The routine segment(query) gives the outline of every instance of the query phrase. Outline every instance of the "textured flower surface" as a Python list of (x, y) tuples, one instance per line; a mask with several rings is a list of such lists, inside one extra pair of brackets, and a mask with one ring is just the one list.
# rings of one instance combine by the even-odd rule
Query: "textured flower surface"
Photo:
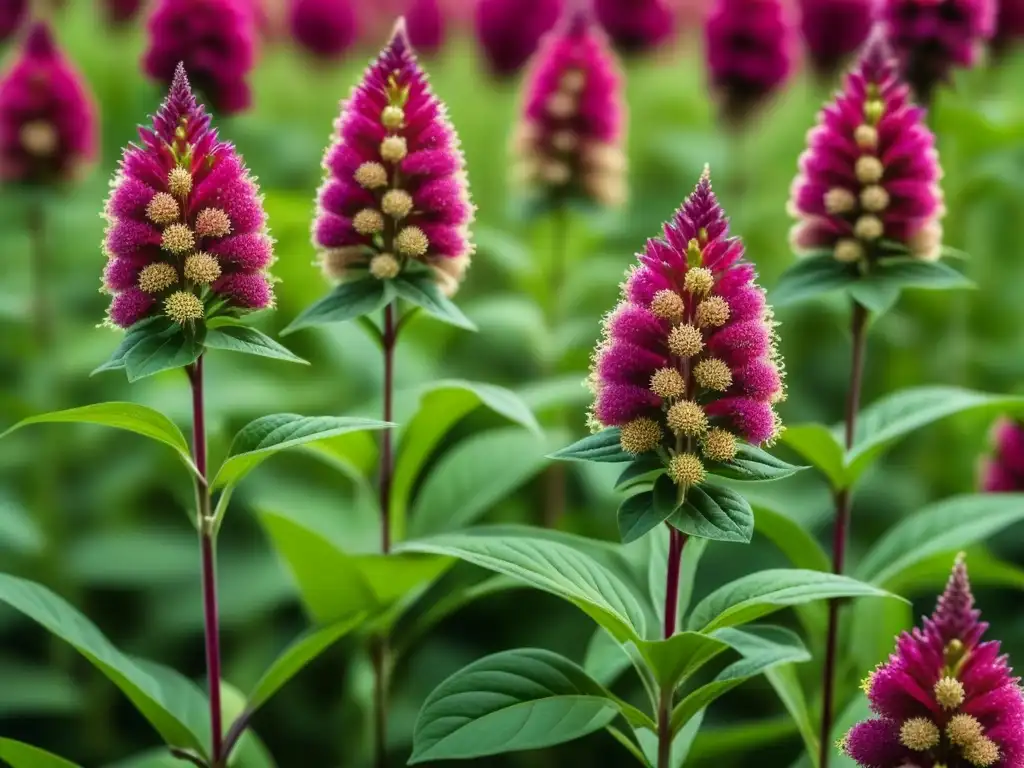
[(318, 57), (327, 58), (337, 58), (346, 52), (357, 39), (359, 29), (353, 0), (291, 0), (288, 15), (289, 25), (293, 39), (305, 50)]
[(28, 0), (6, 0), (0, 3), (0, 42), (4, 41), (16, 32), (27, 17), (27, 13), (29, 4)]
[(808, 53), (808, 57), (816, 73), (823, 78), (831, 79), (845, 63), (868, 39), (874, 19), (874, 0), (800, 0), (801, 33)]
[(743, 242), (728, 234), (728, 223), (712, 189), (708, 171), (665, 228), (663, 238), (650, 240), (624, 285), (622, 301), (605, 319), (603, 338), (594, 355), (590, 384), (595, 396), (590, 419), (594, 428), (620, 426), (622, 447), (634, 455), (656, 450), (666, 457), (672, 478), (681, 484), (697, 484), (705, 478), (704, 461), (728, 461), (736, 456), (738, 438), (753, 444), (771, 443), (782, 430), (773, 405), (784, 398), (783, 371), (777, 353), (772, 313), (756, 280), (755, 266), (745, 260)]
[(183, 62), (194, 84), (214, 110), (226, 114), (238, 112), (250, 106), (251, 96), (247, 78), (255, 63), (256, 23), (250, 0), (158, 0), (148, 22), (149, 44), (144, 60), (144, 68), (151, 77), (166, 84), (171, 82), (179, 62)]
[(85, 82), (59, 50), (48, 26), (39, 21), (29, 29), (19, 53), (0, 81), (0, 180), (11, 182), (49, 183), (71, 179), (77, 175), (95, 158), (97, 146), (95, 108)]
[(904, 78), (911, 86), (918, 100), (923, 104), (930, 104), (934, 90), (939, 83), (947, 81), (955, 67), (971, 67), (977, 62), (987, 40), (993, 36), (997, 0), (883, 0), (881, 16), (887, 36), (901, 63)]
[(324, 158), (326, 177), (318, 195), (318, 208), (313, 227), (313, 240), (326, 275), (339, 280), (355, 270), (366, 269), (375, 277), (388, 280), (414, 264), (427, 265), (444, 294), (451, 295), (458, 289), (473, 252), (468, 231), (474, 212), (469, 196), (463, 158), (455, 131), (448, 120), (445, 107), (432, 92), (407, 38), (403, 21), (399, 22), (390, 40), (344, 104), (335, 128), (335, 137)]
[(865, 680), (863, 686), (876, 717), (855, 725), (841, 742), (842, 749), (863, 768), (1021, 768), (1024, 764), (1024, 704), (1018, 678), (1013, 677), (1007, 656), (1000, 654), (998, 641), (981, 642), (988, 625), (980, 621), (980, 612), (975, 609), (963, 556), (958, 558), (944, 593), (940, 596), (935, 612), (923, 621), (923, 626), (898, 637), (896, 651)]
[(554, 27), (562, 14), (563, 0), (479, 0), (476, 7), (474, 22), (478, 42), (493, 73), (499, 76), (511, 76), (518, 72), (535, 52), (544, 34)]
[(626, 53), (642, 52), (658, 46), (672, 37), (675, 30), (675, 16), (672, 10), (664, 0), (602, 0), (594, 0), (594, 10), (599, 21), (617, 48)]
[(208, 116), (193, 95), (183, 67), (178, 67), (167, 98), (154, 117), (152, 128), (140, 128), (141, 146), (127, 146), (105, 210), (109, 222), (104, 245), (109, 258), (104, 274), (104, 288), (114, 296), (107, 315), (112, 323), (125, 329), (146, 318), (163, 315), (185, 327), (219, 315), (238, 314), (270, 306), (274, 300), (267, 270), (272, 261), (272, 242), (265, 229), (266, 219), (257, 187), (233, 146), (219, 140)]
[(796, 31), (781, 0), (715, 0), (708, 15), (705, 26), (706, 55), (711, 87), (718, 101), (722, 117), (728, 124), (739, 125), (760, 105), (780, 88), (793, 71)]
[(836, 259), (845, 262), (871, 261), (894, 243), (914, 257), (931, 261), (940, 256), (944, 207), (939, 181), (941, 177), (934, 137), (923, 121), (923, 111), (909, 102), (908, 88), (898, 78), (897, 65), (880, 37), (873, 36), (858, 64), (846, 78), (845, 87), (820, 114), (818, 125), (808, 133), (808, 147), (799, 159), (800, 172), (792, 186), (789, 212), (799, 220), (792, 232), (793, 246), (798, 252), (831, 249)]
[(606, 207), (623, 203), (626, 195), (626, 157), (623, 149), (625, 126), (622, 77), (604, 34), (592, 19), (583, 13), (577, 13), (546, 36), (536, 56), (527, 81), (522, 119), (513, 141), (513, 152), (518, 165), (517, 174), (528, 187), (541, 190), (550, 199), (578, 198)]
[(1002, 418), (994, 425), (992, 438), (993, 444), (992, 455), (982, 460), (981, 469), (981, 485), (983, 490), (989, 492), (1017, 492), (1024, 491), (1024, 423), (1010, 418)]

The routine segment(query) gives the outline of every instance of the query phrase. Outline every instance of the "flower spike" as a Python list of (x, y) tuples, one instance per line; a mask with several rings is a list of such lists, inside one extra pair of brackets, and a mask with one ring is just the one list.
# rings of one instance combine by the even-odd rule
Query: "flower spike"
[(874, 12), (874, 0), (800, 0), (801, 31), (811, 65), (819, 78), (825, 81), (830, 81), (867, 40), (872, 28)]
[(474, 23), (477, 40), (491, 72), (498, 77), (511, 77), (520, 71), (533, 54), (544, 34), (555, 26), (563, 12), (563, 0), (477, 0), (474, 18)]
[(987, 492), (1018, 492), (1024, 490), (1024, 423), (1010, 418), (1000, 418), (994, 426), (992, 435), (993, 451), (990, 457), (983, 459), (981, 467), (981, 488)]

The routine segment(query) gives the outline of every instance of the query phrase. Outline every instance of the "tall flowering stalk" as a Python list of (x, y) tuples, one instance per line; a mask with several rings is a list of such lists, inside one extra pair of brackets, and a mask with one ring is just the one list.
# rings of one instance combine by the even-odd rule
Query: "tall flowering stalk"
[(864, 768), (1016, 768), (1024, 763), (1024, 701), (1018, 678), (1013, 676), (1007, 655), (1000, 655), (1000, 642), (981, 640), (989, 626), (980, 620), (980, 612), (975, 608), (964, 558), (960, 556), (932, 615), (924, 619), (922, 627), (899, 635), (895, 652), (865, 679), (863, 687), (875, 717), (855, 725), (839, 743), (843, 751)]

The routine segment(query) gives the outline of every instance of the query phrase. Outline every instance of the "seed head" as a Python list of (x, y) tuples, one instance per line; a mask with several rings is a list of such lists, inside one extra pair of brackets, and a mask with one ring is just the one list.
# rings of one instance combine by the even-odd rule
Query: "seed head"
[(554, 149), (560, 152), (567, 153), (573, 151), (579, 144), (579, 138), (577, 134), (569, 130), (561, 130), (554, 133), (551, 137), (551, 144)]
[(681, 401), (672, 405), (667, 413), (666, 420), (669, 427), (676, 434), (693, 437), (704, 435), (709, 427), (707, 417), (700, 405), (692, 401)]
[(669, 473), (672, 479), (679, 485), (688, 486), (698, 485), (705, 480), (706, 474), (703, 464), (697, 456), (691, 453), (682, 453), (673, 457), (669, 465)]
[(174, 197), (167, 193), (159, 192), (152, 199), (146, 207), (146, 216), (153, 222), (159, 225), (166, 225), (178, 219), (180, 212), (178, 204)]
[(720, 327), (728, 321), (730, 314), (729, 306), (725, 299), (719, 296), (710, 296), (699, 303), (696, 310), (696, 321), (699, 326), (714, 328)]
[(700, 330), (695, 326), (687, 324), (673, 327), (668, 339), (668, 346), (671, 353), (678, 357), (685, 358), (692, 357), (700, 353), (704, 346), (703, 337)]
[(652, 392), (662, 398), (668, 399), (680, 397), (685, 393), (686, 389), (685, 381), (679, 371), (674, 368), (662, 368), (654, 372), (651, 378), (650, 387)]
[(685, 312), (685, 305), (683, 300), (676, 292), (666, 289), (657, 291), (652, 299), (650, 306), (650, 311), (658, 317), (671, 320), (675, 322), (681, 320)]
[(863, 184), (875, 184), (881, 180), (884, 172), (883, 166), (880, 160), (874, 156), (866, 155), (861, 157), (856, 161), (855, 172), (856, 178)]
[(855, 195), (848, 189), (840, 187), (835, 187), (827, 191), (824, 198), (825, 209), (832, 214), (842, 214), (850, 212), (856, 207), (857, 199)]
[(713, 287), (714, 283), (714, 279), (712, 271), (705, 267), (696, 267), (688, 270), (685, 277), (684, 286), (689, 293), (699, 296), (707, 295)]
[(884, 226), (882, 221), (877, 216), (871, 215), (864, 215), (857, 220), (854, 226), (854, 234), (858, 237), (864, 240), (874, 240), (880, 238), (884, 233)]
[(578, 93), (582, 91), (586, 84), (586, 74), (582, 69), (574, 68), (566, 71), (562, 76), (560, 83), (561, 90), (568, 93)]
[(202, 301), (193, 293), (186, 291), (177, 291), (168, 296), (164, 303), (164, 310), (169, 318), (182, 325), (202, 319), (204, 315), (204, 306)]
[(382, 159), (386, 162), (394, 164), (399, 162), (407, 156), (408, 152), (406, 138), (399, 136), (388, 136), (382, 142), (380, 148), (380, 152)]
[(854, 263), (862, 259), (865, 254), (863, 246), (857, 240), (850, 238), (839, 239), (834, 248), (834, 256), (836, 260), (845, 263)]
[(963, 754), (965, 759), (973, 765), (979, 768), (987, 768), (996, 764), (1000, 758), (1000, 752), (996, 743), (990, 739), (984, 736), (963, 747)]
[(59, 136), (55, 126), (46, 120), (33, 120), (22, 126), (18, 134), (21, 146), (30, 154), (38, 158), (51, 157), (58, 150)]
[(352, 224), (356, 232), (362, 235), (367, 236), (373, 235), (383, 231), (385, 223), (381, 212), (371, 208), (367, 208), (360, 211), (353, 217)]
[(354, 178), (357, 183), (364, 188), (369, 189), (378, 189), (387, 186), (388, 182), (388, 172), (382, 164), (374, 162), (364, 162), (355, 171)]
[(858, 146), (862, 149), (869, 150), (873, 150), (877, 147), (878, 141), (878, 132), (876, 128), (870, 125), (862, 124), (855, 129), (855, 140)]
[(983, 737), (983, 729), (979, 721), (971, 715), (963, 714), (953, 715), (946, 727), (946, 734), (950, 742), (956, 746), (966, 746)]
[(396, 249), (400, 255), (417, 258), (425, 255), (429, 247), (429, 240), (423, 231), (420, 228), (413, 226), (403, 228), (396, 236), (394, 243)]
[(184, 273), (186, 280), (199, 285), (207, 285), (211, 284), (220, 277), (222, 272), (219, 262), (213, 255), (203, 252), (198, 252), (187, 257), (184, 264)]
[(370, 273), (376, 278), (382, 280), (391, 279), (397, 276), (400, 271), (400, 263), (393, 255), (384, 253), (374, 256), (370, 263), (369, 268)]
[(931, 721), (922, 717), (916, 717), (905, 721), (900, 730), (900, 740), (903, 745), (910, 749), (917, 751), (926, 751), (938, 745), (940, 740), (940, 733), (938, 727)]
[(345, 276), (349, 268), (364, 261), (366, 257), (366, 250), (360, 246), (349, 246), (323, 250), (319, 254), (319, 261), (323, 275), (332, 280), (338, 280)]
[(168, 188), (170, 193), (176, 197), (183, 198), (190, 194), (193, 184), (192, 174), (186, 169), (180, 166), (176, 166), (170, 170), (168, 177)]
[(663, 435), (660, 425), (653, 419), (646, 417), (640, 417), (629, 422), (622, 426), (620, 432), (620, 443), (623, 450), (633, 455), (637, 455), (651, 451), (660, 445)]
[(889, 194), (882, 186), (876, 185), (872, 185), (865, 188), (861, 191), (860, 199), (862, 207), (867, 211), (874, 213), (878, 213), (883, 211), (889, 206), (890, 198)]
[(566, 163), (554, 160), (549, 160), (542, 163), (540, 167), (540, 175), (544, 181), (553, 186), (560, 186), (568, 183), (571, 179), (572, 175), (571, 168)]
[(725, 362), (717, 358), (708, 357), (702, 360), (694, 367), (693, 372), (696, 383), (705, 389), (722, 392), (726, 391), (732, 384), (732, 372)]
[(195, 239), (193, 233), (186, 225), (179, 223), (172, 223), (165, 228), (162, 235), (162, 246), (163, 248), (176, 254), (182, 254), (191, 251), (195, 245)]
[(931, 222), (909, 238), (908, 245), (914, 257), (926, 261), (936, 261), (941, 255), (942, 226), (937, 222)]
[(708, 433), (703, 443), (703, 453), (710, 461), (725, 462), (733, 460), (737, 453), (737, 442), (735, 436), (727, 430), (719, 428), (713, 428)]
[(546, 106), (546, 110), (551, 117), (562, 120), (569, 118), (576, 112), (576, 102), (571, 94), (563, 92), (555, 92), (548, 100)]
[(937, 681), (933, 689), (937, 702), (941, 705), (943, 709), (950, 710), (955, 709), (961, 705), (965, 699), (965, 690), (963, 684), (954, 677), (946, 676)]
[(410, 194), (404, 190), (398, 189), (393, 189), (386, 192), (382, 198), (381, 205), (383, 213), (397, 220), (403, 219), (412, 211), (414, 203)]
[(231, 222), (227, 213), (223, 210), (219, 208), (205, 208), (198, 213), (196, 221), (196, 234), (201, 237), (224, 237), (231, 233)]
[(381, 114), (381, 123), (388, 129), (394, 131), (402, 127), (405, 115), (404, 111), (401, 107), (394, 105), (390, 105), (385, 107)]
[(162, 262), (155, 262), (144, 267), (140, 272), (138, 278), (138, 285), (141, 290), (147, 293), (159, 293), (178, 282), (178, 275), (176, 270), (172, 265)]

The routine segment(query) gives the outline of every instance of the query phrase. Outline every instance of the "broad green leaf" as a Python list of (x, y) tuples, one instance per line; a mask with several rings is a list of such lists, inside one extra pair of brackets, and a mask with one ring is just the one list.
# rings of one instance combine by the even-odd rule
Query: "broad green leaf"
[(1024, 493), (1001, 493), (958, 496), (935, 503), (903, 519), (886, 533), (867, 554), (856, 570), (858, 576), (882, 587), (897, 579), (916, 564), (942, 552), (952, 553), (986, 539), (1024, 519)]
[(812, 768), (817, 768), (819, 764), (819, 748), (818, 723), (810, 711), (798, 678), (795, 663), (778, 665), (765, 671), (765, 675), (796, 724), (804, 743), (807, 757), (811, 760)]
[(504, 574), (572, 602), (589, 615), (621, 641), (636, 640), (645, 635), (646, 618), (636, 594), (628, 584), (585, 552), (572, 546), (570, 536), (534, 536), (527, 528), (522, 535), (512, 535), (507, 527), (479, 528), (400, 544), (396, 551), (428, 553), (458, 558), (496, 572)]
[(444, 455), (431, 469), (417, 495), (409, 524), (410, 536), (417, 537), (463, 528), (475, 522), (495, 505), (510, 495), (547, 465), (546, 453), (549, 440), (520, 427), (508, 427), (484, 432), (465, 439)]
[(655, 641), (639, 641), (638, 646), (643, 657), (650, 666), (660, 686), (665, 689), (674, 689), (705, 664), (730, 647), (726, 642), (709, 635), (693, 632), (675, 633), (670, 639)]
[(597, 627), (588, 643), (584, 658), (583, 667), (587, 674), (603, 685), (612, 686), (624, 672), (631, 667), (632, 661), (624, 646), (620, 643), (602, 627)]
[(551, 458), (567, 461), (584, 461), (606, 463), (620, 463), (633, 461), (636, 457), (622, 449), (620, 441), (620, 430), (616, 427), (611, 427), (586, 437), (574, 443), (551, 454)]
[(457, 305), (444, 295), (430, 273), (407, 273), (398, 276), (393, 282), (393, 288), (397, 295), (412, 304), (421, 308), (430, 315), (446, 323), (466, 330), (475, 331), (477, 327), (462, 312)]
[(752, 677), (783, 664), (808, 661), (811, 657), (797, 635), (785, 629), (772, 626), (755, 626), (744, 630), (724, 629), (717, 632), (715, 636), (726, 642), (743, 657), (727, 667), (711, 682), (689, 693), (673, 710), (671, 723), (673, 730), (681, 728), (693, 717), (715, 700)]
[(534, 649), (517, 649), (486, 657), (457, 672), (442, 683), (426, 700), (415, 725), (411, 765), (435, 760), (476, 758), (495, 754), (548, 747), (580, 738), (605, 727), (619, 714), (618, 707), (607, 692), (574, 663), (550, 651)]
[(848, 577), (825, 572), (796, 569), (770, 569), (747, 575), (720, 587), (702, 600), (694, 609), (687, 623), (688, 629), (706, 632), (747, 623), (788, 606), (800, 605), (818, 600), (845, 597), (885, 597), (902, 599), (877, 587)]
[(23, 659), (0, 660), (0, 680), (4, 681), (0, 689), (0, 718), (74, 716), (80, 713), (85, 698), (74, 680), (69, 677), (66, 672), (54, 666), (45, 666), (28, 663)]
[(863, 279), (847, 286), (847, 292), (851, 299), (865, 308), (870, 312), (872, 320), (876, 319), (893, 307), (900, 297), (901, 289), (899, 285), (885, 282)]
[(235, 351), (251, 355), (265, 357), (303, 364), (309, 363), (293, 353), (285, 347), (268, 336), (253, 328), (239, 325), (222, 325), (208, 330), (204, 343), (207, 348)]
[(846, 486), (844, 460), (844, 448), (833, 433), (824, 425), (809, 423), (786, 427), (780, 440), (799, 454), (826, 477), (834, 489), (841, 489)]
[(170, 447), (174, 450), (189, 469), (198, 474), (191, 457), (189, 445), (181, 431), (170, 419), (152, 408), (128, 402), (108, 402), (36, 415), (22, 420), (0, 435), (0, 439), (25, 426), (43, 423), (89, 423), (129, 431), (147, 437)]
[(669, 524), (678, 530), (691, 536), (727, 542), (750, 543), (754, 528), (754, 517), (752, 509), (744, 497), (732, 489), (707, 484), (691, 487), (687, 490), (685, 502), (668, 520)]
[(38, 555), (44, 547), (44, 537), (41, 528), (22, 504), (10, 498), (0, 495), (0, 551), (8, 550), (27, 555)]
[(644, 480), (652, 481), (657, 478), (651, 476), (655, 473), (661, 473), (665, 471), (664, 461), (655, 453), (648, 453), (638, 457), (629, 464), (622, 472), (616, 482), (615, 489), (625, 489)]
[(0, 600), (39, 624), (72, 646), (114, 683), (168, 743), (197, 750), (206, 755), (204, 734), (195, 727), (195, 711), (204, 708), (203, 698), (196, 688), (171, 670), (133, 660), (117, 650), (91, 621), (62, 599), (40, 585), (6, 574), (0, 574)]
[(807, 468), (787, 463), (756, 447), (745, 443), (739, 443), (736, 457), (728, 462), (710, 462), (707, 467), (710, 473), (735, 480), (746, 481), (764, 481), (781, 479)]
[(781, 275), (775, 289), (770, 292), (769, 298), (772, 305), (778, 307), (791, 304), (845, 287), (857, 280), (858, 276), (856, 269), (850, 265), (837, 261), (831, 251), (801, 257)]
[(328, 295), (311, 305), (286, 327), (281, 335), (286, 335), (303, 328), (348, 321), (381, 309), (393, 298), (394, 294), (390, 281), (382, 281), (371, 276), (367, 276), (356, 280), (342, 283), (334, 288)]
[(284, 413), (265, 416), (252, 421), (237, 433), (231, 445), (228, 456), (218, 471), (212, 484), (213, 488), (235, 485), (262, 462), (281, 451), (305, 445), (350, 432), (391, 428), (393, 425), (378, 420), (344, 417), (322, 416), (315, 417)]
[(860, 282), (871, 287), (882, 287), (890, 289), (916, 288), (938, 290), (958, 289), (975, 287), (973, 282), (956, 269), (941, 261), (928, 262), (910, 257), (898, 257), (880, 260), (872, 265), (872, 269), (862, 277)]
[[(619, 532), (624, 544), (628, 544), (639, 539), (666, 521), (675, 511), (674, 507), (655, 503), (655, 494), (651, 491), (644, 491), (624, 500), (618, 508), (617, 517)], [(671, 485), (671, 480), (662, 475)]]
[(76, 764), (28, 744), (6, 738), (0, 738), (0, 760), (10, 765), (10, 768), (81, 768)]
[(165, 371), (184, 367), (195, 362), (202, 355), (205, 332), (204, 326), (198, 326), (186, 332), (180, 326), (176, 325), (161, 333), (149, 334), (127, 352), (124, 359), (124, 365), (128, 380), (134, 382), (146, 377)]
[(831, 560), (816, 539), (793, 519), (779, 512), (762, 505), (753, 506), (756, 523), (756, 531), (774, 544), (787, 558), (796, 567), (810, 570), (831, 571)]
[(166, 331), (174, 324), (165, 316), (146, 318), (125, 331), (120, 343), (107, 361), (92, 371), (91, 376), (104, 371), (124, 369), (126, 358), (130, 351), (151, 335), (158, 334)]

